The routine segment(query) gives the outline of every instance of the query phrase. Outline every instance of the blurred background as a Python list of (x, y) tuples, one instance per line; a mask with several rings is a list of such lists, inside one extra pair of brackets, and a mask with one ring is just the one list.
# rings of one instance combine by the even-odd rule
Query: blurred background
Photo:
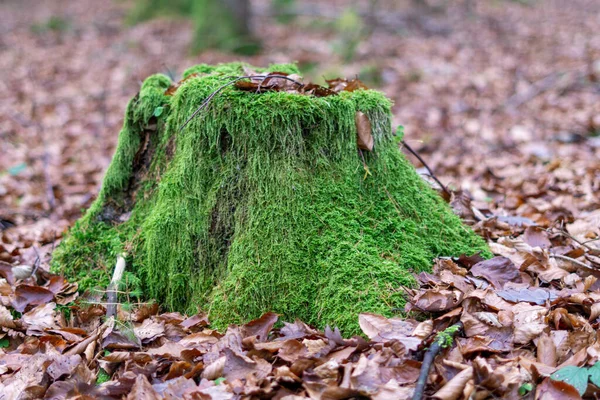
[[(28, 258), (23, 249), (34, 242), (49, 247), (92, 201), (113, 153), (127, 101), (136, 94), (144, 77), (160, 71), (178, 80), (183, 70), (194, 64), (242, 60), (261, 67), (273, 63), (296, 62), (308, 82), (324, 83), (325, 78), (358, 76), (367, 86), (383, 91), (394, 101), (394, 124), (404, 126), (406, 142), (420, 153), (444, 183), (469, 195), (480, 210), (499, 215), (520, 215), (543, 225), (556, 221), (573, 222), (579, 215), (598, 209), (600, 129), (600, 1), (586, 0), (232, 0), (0, 0), (0, 8), (0, 156), (0, 260), (11, 261), (16, 257)], [(407, 153), (418, 169), (423, 167)]]

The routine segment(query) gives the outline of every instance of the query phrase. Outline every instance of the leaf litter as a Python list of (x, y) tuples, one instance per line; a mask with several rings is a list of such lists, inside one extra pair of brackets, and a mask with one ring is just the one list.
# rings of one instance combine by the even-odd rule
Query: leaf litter
[[(570, 399), (598, 397), (600, 289), (600, 212), (598, 168), (600, 98), (592, 83), (597, 77), (598, 44), (591, 3), (545, 8), (541, 14), (536, 7), (513, 4), (500, 8), (478, 4), (476, 18), (467, 24), (459, 12), (447, 18), (461, 18), (447, 37), (412, 34), (398, 41), (383, 31), (376, 32), (358, 59), (367, 59), (374, 48), (384, 65), (385, 92), (396, 101), (396, 121), (406, 125), (407, 136), (447, 186), (454, 190), (452, 207), (487, 241), (497, 257), (487, 262), (471, 254), (436, 260), (432, 273), (418, 275), (420, 286), (411, 290), (405, 317), (387, 318), (369, 314), (359, 316), (365, 337), (343, 338), (334, 328), (320, 332), (299, 321), (274, 323), (272, 313), (242, 327), (231, 327), (223, 334), (213, 331), (204, 315), (159, 314), (158, 304), (142, 304), (132, 310), (119, 309), (118, 320), (104, 318), (106, 310), (100, 299), (78, 297), (76, 284), (45, 272), (50, 254), (68, 226), (90, 202), (112, 153), (124, 103), (137, 88), (136, 81), (162, 68), (165, 58), (162, 32), (169, 32), (171, 65), (192, 65), (182, 57), (185, 32), (168, 21), (153, 22), (124, 33), (115, 18), (122, 6), (105, 3), (94, 16), (94, 24), (81, 24), (88, 37), (74, 45), (73, 37), (35, 36), (26, 28), (33, 9), (24, 14), (7, 3), (9, 33), (1, 38), (7, 55), (0, 61), (9, 75), (2, 85), (2, 135), (9, 140), (0, 160), (0, 272), (0, 389), (7, 398), (72, 398), (76, 397), (135, 398), (347, 398), (410, 399), (425, 353), (438, 333), (460, 321), (464, 327), (453, 343), (434, 360), (425, 394), (437, 398), (529, 398)], [(327, 41), (304, 29), (301, 37), (288, 37), (288, 30), (271, 24), (258, 24), (269, 46), (307, 64), (331, 56)], [(588, 67), (588, 82), (578, 74), (568, 73), (566, 84), (543, 87), (559, 70), (571, 70), (574, 65)], [(140, 42), (139, 50), (122, 53), (113, 44), (125, 39)], [(86, 15), (89, 3), (68, 5), (74, 15)], [(338, 91), (353, 85), (332, 80), (325, 89)], [(345, 75), (354, 76), (363, 61), (349, 64)], [(101, 50), (103, 59), (90, 65), (89, 56)], [(208, 54), (207, 62), (221, 61), (219, 54)], [(590, 40), (570, 40), (586, 31)], [(64, 60), (75, 60), (64, 71)]]
[[(438, 333), (458, 322), (465, 326), (455, 340), (435, 358), (426, 392), (440, 399), (487, 395), (512, 399), (528, 383), (541, 395), (548, 393), (597, 393), (599, 348), (600, 301), (595, 270), (569, 262), (553, 262), (551, 255), (570, 247), (583, 249), (571, 254), (582, 260), (597, 248), (578, 245), (577, 241), (537, 229), (533, 240), (530, 228), (512, 227), (512, 235), (493, 258), (485, 261), (475, 256), (437, 259), (432, 272), (418, 274), (419, 288), (408, 289), (405, 317), (386, 318), (376, 314), (360, 314), (359, 323), (365, 337), (343, 338), (335, 328), (318, 331), (300, 321), (284, 322), (271, 312), (242, 326), (230, 326), (224, 334), (213, 330), (203, 313), (187, 317), (178, 313), (159, 314), (157, 304), (144, 304), (128, 312), (120, 306), (119, 319), (105, 318), (105, 306), (77, 297), (77, 286), (46, 272), (8, 284), (9, 269), (0, 270), (2, 280), (0, 323), (2, 345), (0, 360), (0, 391), (15, 399), (20, 392), (64, 398), (83, 396), (114, 398), (143, 393), (148, 399), (169, 397), (226, 399), (243, 398), (307, 398), (320, 399), (364, 397), (376, 398), (411, 398), (421, 367), (423, 357)], [(110, 375), (110, 380), (98, 384), (98, 372)]]

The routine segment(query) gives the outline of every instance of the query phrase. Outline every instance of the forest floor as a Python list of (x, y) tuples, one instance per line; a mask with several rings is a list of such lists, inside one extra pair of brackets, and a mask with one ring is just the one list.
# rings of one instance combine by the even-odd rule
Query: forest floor
[[(408, 17), (395, 27), (383, 22), (372, 26), (346, 62), (335, 48), (349, 37), (328, 19), (314, 24), (314, 17), (302, 17), (285, 26), (264, 15), (257, 15), (254, 26), (265, 47), (260, 55), (241, 59), (257, 66), (296, 60), (310, 78), (356, 75), (394, 100), (394, 122), (405, 127), (405, 141), (421, 155), (442, 182), (456, 193), (450, 201), (455, 211), (487, 239), (497, 258), (486, 261), (466, 257), (433, 261), (434, 273), (420, 275), (421, 288), (409, 294), (409, 319), (392, 319), (366, 314), (359, 317), (365, 338), (344, 339), (334, 331), (318, 332), (298, 321), (273, 330), (277, 317), (271, 314), (244, 326), (231, 328), (223, 335), (208, 329), (202, 315), (187, 317), (174, 313), (158, 314), (158, 304), (120, 310), (117, 319), (106, 318), (103, 304), (75, 303), (77, 285), (47, 273), (51, 253), (66, 230), (93, 201), (114, 150), (125, 107), (145, 77), (160, 71), (176, 77), (191, 64), (233, 61), (241, 57), (212, 51), (193, 56), (188, 53), (191, 24), (172, 20), (155, 20), (129, 27), (124, 24), (128, 2), (20, 0), (0, 2), (0, 68), (3, 72), (0, 88), (0, 274), (6, 278), (0, 286), (0, 399), (84, 396), (146, 398), (180, 398), (227, 399), (248, 396), (283, 399), (408, 398), (413, 394), (425, 351), (437, 340), (435, 334), (460, 321), (463, 327), (453, 344), (434, 360), (426, 393), (442, 399), (501, 397), (573, 399), (600, 396), (600, 343), (596, 333), (600, 324), (600, 74), (600, 3), (592, 1), (481, 2), (472, 10), (454, 6), (442, 14), (401, 8), (394, 11)], [(27, 276), (27, 266), (37, 266), (37, 280)], [(257, 10), (266, 10), (267, 1), (254, 1)], [(343, 2), (330, 2), (334, 13)]]

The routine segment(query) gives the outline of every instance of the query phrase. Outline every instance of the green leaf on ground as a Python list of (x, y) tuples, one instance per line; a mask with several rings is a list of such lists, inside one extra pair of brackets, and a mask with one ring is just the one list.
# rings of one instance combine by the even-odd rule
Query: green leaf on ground
[(563, 381), (571, 385), (576, 388), (578, 392), (582, 395), (584, 394), (587, 388), (588, 384), (588, 379), (590, 376), (590, 372), (587, 368), (572, 366), (567, 366), (562, 368), (551, 375), (551, 378), (554, 380)]
[(158, 106), (160, 107), (156, 107), (154, 111), (153, 116), (158, 117), (163, 114), (164, 108), (163, 106)]
[(521, 385), (518, 390), (518, 394), (521, 396), (523, 396), (532, 391), (533, 389), (533, 385), (530, 383), (525, 383)]
[(600, 387), (600, 362), (596, 362), (593, 366), (588, 369), (589, 377), (592, 383), (595, 385)]

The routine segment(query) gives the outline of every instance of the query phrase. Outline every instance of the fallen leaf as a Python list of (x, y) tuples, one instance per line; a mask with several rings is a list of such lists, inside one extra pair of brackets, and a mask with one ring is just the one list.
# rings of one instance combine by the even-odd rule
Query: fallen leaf
[(550, 378), (546, 378), (541, 384), (537, 386), (535, 397), (536, 400), (577, 400), (581, 398), (576, 388), (565, 382), (554, 380)]
[(583, 367), (570, 366), (566, 366), (558, 370), (551, 375), (551, 379), (557, 381), (562, 381), (574, 387), (578, 391), (580, 395), (583, 395), (588, 387), (589, 373), (588, 369)]
[(460, 372), (433, 395), (433, 398), (444, 400), (456, 400), (460, 398), (467, 383), (473, 376), (473, 367), (469, 367)]
[(250, 336), (257, 336), (259, 341), (266, 341), (269, 333), (274, 325), (277, 321), (279, 316), (277, 314), (269, 312), (261, 316), (260, 318), (253, 320), (241, 327), (240, 331), (243, 338)]
[(158, 400), (162, 399), (154, 389), (148, 380), (145, 375), (141, 374), (136, 377), (135, 382), (130, 392), (127, 397), (128, 400), (144, 399), (151, 400)]
[(82, 363), (82, 359), (80, 355), (75, 355), (67, 356), (59, 355), (47, 368), (47, 372), (50, 377), (54, 380), (58, 380), (62, 377), (71, 375), (78, 365)]
[(23, 315), (21, 319), (23, 326), (27, 328), (27, 335), (39, 335), (48, 329), (56, 328), (57, 326), (55, 322), (55, 309), (56, 305), (53, 303), (48, 303), (36, 307)]
[(372, 152), (374, 145), (374, 141), (371, 128), (371, 123), (367, 115), (360, 111), (355, 112), (355, 121), (357, 132), (357, 145), (359, 149), (367, 150)]
[(440, 312), (449, 310), (459, 305), (462, 301), (464, 297), (464, 293), (458, 290), (451, 290), (434, 288), (418, 291), (412, 298), (407, 306), (407, 311), (410, 311), (413, 307), (421, 311), (432, 312)]
[(164, 335), (165, 329), (163, 322), (157, 322), (151, 319), (152, 318), (148, 318), (143, 321), (141, 325), (133, 328), (133, 330), (137, 338), (144, 344), (149, 343)]
[(538, 338), (537, 347), (537, 360), (541, 363), (554, 368), (557, 364), (557, 360), (558, 360), (556, 347), (550, 335), (546, 333), (542, 333)]
[(549, 311), (544, 307), (538, 306), (533, 306), (527, 303), (518, 303), (513, 307), (514, 319), (514, 342), (520, 344), (526, 344), (535, 338), (538, 337), (547, 326), (545, 318)]
[(547, 232), (542, 228), (538, 226), (531, 226), (527, 227), (523, 236), (523, 240), (532, 247), (539, 247), (543, 249), (551, 248), (552, 244), (548, 238)]
[(223, 369), (223, 376), (230, 381), (237, 379), (246, 379), (250, 374), (254, 374), (259, 379), (263, 379), (271, 372), (272, 368), (271, 364), (263, 359), (257, 358), (253, 360), (239, 355), (227, 348), (224, 351), (226, 359)]
[(475, 276), (482, 277), (489, 281), (497, 289), (503, 289), (505, 284), (508, 282), (514, 282), (518, 283), (522, 282), (521, 276), (517, 268), (512, 261), (505, 257), (494, 257), (494, 258), (477, 263), (470, 269), (470, 273)]
[(19, 312), (23, 312), (28, 306), (45, 304), (51, 302), (54, 298), (54, 294), (49, 290), (42, 287), (22, 284), (16, 287), (14, 294), (15, 297), (12, 303), (14, 309)]
[(497, 295), (508, 301), (515, 303), (522, 302), (526, 302), (539, 305), (543, 305), (558, 298), (558, 294), (554, 291), (550, 289), (536, 287), (538, 288), (528, 288), (514, 289), (510, 288), (498, 291)]

